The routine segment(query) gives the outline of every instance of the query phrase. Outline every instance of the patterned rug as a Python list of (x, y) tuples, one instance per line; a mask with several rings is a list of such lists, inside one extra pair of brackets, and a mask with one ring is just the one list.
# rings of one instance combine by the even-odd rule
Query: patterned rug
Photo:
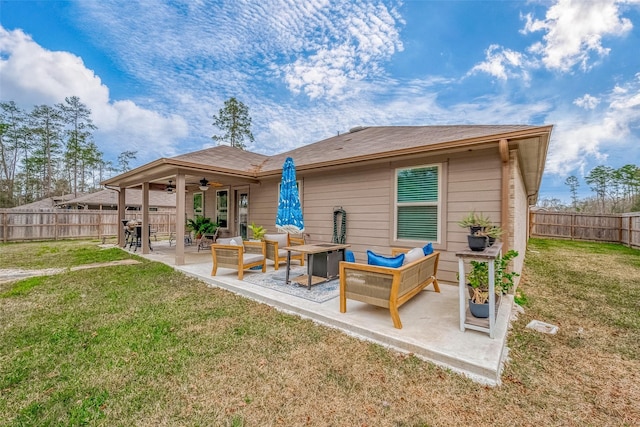
[(263, 274), (245, 274), (244, 281), (263, 287), (308, 300), (318, 303), (322, 303), (339, 296), (339, 279), (335, 279), (331, 281), (313, 285), (310, 291), (306, 285), (300, 285), (294, 281), (307, 273), (306, 266), (291, 268), (290, 275), (290, 284), (285, 284), (285, 276), (286, 274), (285, 267), (281, 267), (278, 271), (274, 271)]

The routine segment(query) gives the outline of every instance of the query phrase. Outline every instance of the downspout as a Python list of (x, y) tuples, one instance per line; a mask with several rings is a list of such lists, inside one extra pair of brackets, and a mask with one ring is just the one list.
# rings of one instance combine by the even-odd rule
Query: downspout
[(509, 242), (511, 238), (514, 238), (513, 232), (510, 228), (509, 215), (509, 205), (510, 197), (509, 193), (510, 173), (509, 151), (507, 139), (501, 139), (499, 142), (499, 150), (502, 164), (501, 171), (501, 227), (503, 231), (503, 251), (505, 252), (509, 250)]

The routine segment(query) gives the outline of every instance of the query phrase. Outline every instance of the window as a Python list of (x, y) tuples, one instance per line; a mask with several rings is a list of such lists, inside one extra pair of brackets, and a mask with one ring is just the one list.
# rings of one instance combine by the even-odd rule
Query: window
[(200, 216), (204, 215), (204, 196), (202, 192), (198, 192), (200, 193), (194, 193), (193, 198), (193, 202), (194, 216)]
[(228, 228), (228, 190), (216, 190), (216, 222), (220, 228)]
[(409, 168), (396, 169), (396, 205), (395, 209), (396, 235), (396, 240), (410, 240), (439, 242), (440, 205), (441, 199), (440, 195), (441, 169), (440, 165), (432, 165)]

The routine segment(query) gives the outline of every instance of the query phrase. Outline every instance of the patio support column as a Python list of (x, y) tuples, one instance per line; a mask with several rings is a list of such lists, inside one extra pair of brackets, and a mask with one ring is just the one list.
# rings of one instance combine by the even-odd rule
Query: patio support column
[(126, 188), (119, 188), (118, 197), (118, 242), (118, 246), (124, 246), (125, 242), (124, 231), (124, 227), (121, 220), (126, 219)]
[(509, 248), (509, 238), (514, 236), (510, 229), (509, 214), (510, 195), (509, 191), (510, 179), (510, 161), (508, 142), (505, 138), (499, 141), (499, 150), (502, 162), (501, 175), (501, 227), (505, 234), (502, 240), (505, 253)]
[(185, 182), (185, 177), (184, 173), (178, 173), (176, 177), (176, 242), (175, 265), (185, 265), (185, 248), (184, 244), (185, 230), (185, 219), (186, 209), (185, 205), (186, 201)]
[(142, 254), (148, 254), (150, 250), (149, 243), (150, 239), (149, 226), (149, 182), (145, 181), (142, 185), (142, 247)]

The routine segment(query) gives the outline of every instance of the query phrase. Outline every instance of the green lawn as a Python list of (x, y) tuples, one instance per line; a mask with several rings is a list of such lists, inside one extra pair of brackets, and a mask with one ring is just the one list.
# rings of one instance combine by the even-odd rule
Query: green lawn
[[(518, 297), (527, 303), (509, 335), (509, 358), (500, 387), (486, 387), (411, 356), (399, 354), (218, 289), (211, 288), (164, 265), (148, 261), (119, 249), (100, 250), (95, 242), (67, 242), (0, 245), (0, 269), (65, 267), (130, 258), (139, 259), (142, 264), (73, 271), (0, 285), (0, 425), (194, 425), (237, 426), (296, 425), (377, 426), (498, 425), (639, 425), (640, 404), (640, 252), (615, 245), (545, 240), (531, 240)], [(524, 328), (532, 318), (559, 325), (558, 335), (546, 335)]]

